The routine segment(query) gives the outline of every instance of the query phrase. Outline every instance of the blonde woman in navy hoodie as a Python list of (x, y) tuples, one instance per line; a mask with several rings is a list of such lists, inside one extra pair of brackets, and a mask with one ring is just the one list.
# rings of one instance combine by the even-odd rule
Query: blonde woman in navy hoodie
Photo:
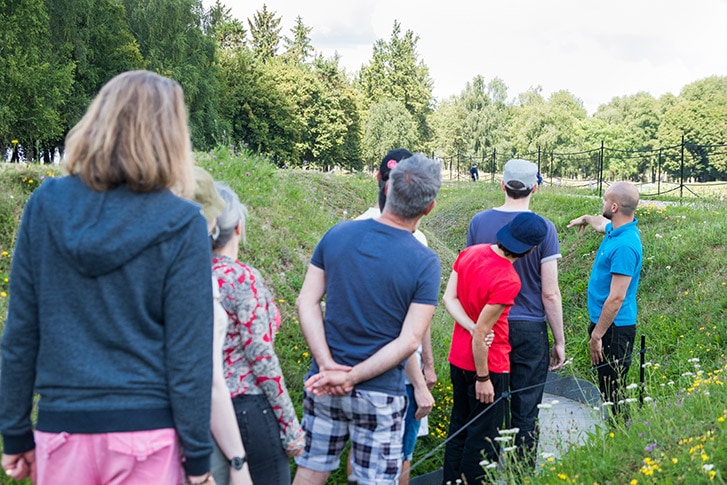
[[(36, 483), (212, 484), (209, 472), (213, 318), (209, 242), (205, 221), (198, 207), (180, 197), (191, 197), (194, 186), (190, 141), (182, 89), (178, 83), (150, 72), (133, 70), (115, 77), (103, 87), (82, 119), (71, 131), (66, 139), (67, 176), (46, 180), (28, 200), (19, 229), (12, 261), (8, 314), (2, 341), (2, 372), (0, 376), (0, 430), (3, 440), (2, 467), (10, 477), (18, 480), (29, 476)], [(31, 418), (34, 394), (39, 395), (35, 432)]]

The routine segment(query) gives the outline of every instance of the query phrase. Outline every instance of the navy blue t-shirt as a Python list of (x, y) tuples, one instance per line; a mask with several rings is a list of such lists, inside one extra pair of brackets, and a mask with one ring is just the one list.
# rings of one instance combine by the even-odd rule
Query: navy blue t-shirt
[[(342, 222), (331, 228), (323, 237), (314, 250), (311, 264), (325, 271), (326, 291), (324, 324), (327, 342), (335, 362), (352, 366), (368, 358), (399, 335), (408, 310), (412, 302), (437, 306), (441, 273), (440, 263), (436, 253), (423, 245), (408, 231), (388, 226), (373, 219)], [(403, 374), (404, 362), (385, 373), (357, 385), (358, 389), (401, 395), (405, 393)], [(314, 360), (311, 369), (313, 373), (319, 371)]]

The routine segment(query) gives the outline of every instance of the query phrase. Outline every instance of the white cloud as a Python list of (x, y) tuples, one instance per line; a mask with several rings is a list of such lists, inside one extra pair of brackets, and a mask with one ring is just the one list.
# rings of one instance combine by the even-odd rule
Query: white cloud
[(440, 98), (459, 93), (474, 76), (480, 74), (488, 80), (499, 76), (508, 87), (508, 96), (512, 98), (532, 87), (540, 85), (546, 97), (557, 90), (567, 90), (582, 100), (590, 113), (613, 98), (645, 91), (657, 97), (669, 92), (677, 95), (684, 85), (711, 75), (727, 75), (727, 58), (724, 54), (727, 32), (723, 25), (727, 12), (727, 0), (695, 0), (688, 2), (677, 0), (614, 0), (607, 2), (572, 0), (514, 0), (499, 2), (468, 0), (450, 0), (442, 2), (426, 2), (410, 0), (227, 0), (235, 16), (244, 22), (265, 4), (282, 18), (283, 33), (287, 36), (298, 14), (312, 30), (313, 47), (327, 56), (340, 53), (342, 65), (351, 72), (356, 71), (370, 59), (375, 39), (389, 39), (394, 20), (401, 22), (403, 30), (411, 30), (420, 37), (418, 44), (420, 58), (429, 67), (434, 83), (434, 95)]

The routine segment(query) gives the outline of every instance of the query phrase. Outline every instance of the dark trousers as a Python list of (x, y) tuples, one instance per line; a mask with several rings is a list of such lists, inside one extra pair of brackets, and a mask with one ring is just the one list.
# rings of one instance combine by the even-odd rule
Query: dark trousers
[(280, 437), (280, 429), (275, 415), (265, 395), (245, 395), (232, 398), (238, 423), (248, 459), (250, 474), (254, 484), (274, 484), (287, 485), (291, 484), (290, 467), (290, 461), (283, 447)]
[[(602, 350), (605, 361), (597, 367), (599, 387), (603, 399), (613, 403), (612, 409), (614, 414), (620, 414), (619, 401), (623, 399), (623, 384), (632, 361), (632, 351), (634, 346), (636, 325), (622, 326), (611, 325), (602, 338)], [(588, 332), (590, 336), (596, 324), (591, 323)]]
[[(503, 423), (507, 407), (505, 399), (498, 401), (508, 386), (508, 374), (489, 373), (495, 392), (494, 403), (484, 404), (476, 399), (475, 394), (476, 372), (464, 370), (450, 364), (450, 374), (453, 392), (453, 402), (447, 443), (445, 448), (443, 484), (449, 481), (453, 483), (464, 476), (470, 485), (481, 483), (484, 475), (483, 467), (479, 464), (483, 457), (483, 450), (487, 459), (492, 462), (497, 462), (499, 458), (499, 445), (494, 439), (504, 427)], [(478, 416), (479, 417), (465, 428), (466, 424)]]
[(538, 406), (541, 402), (548, 371), (549, 359), (549, 347), (547, 323), (516, 320), (509, 320), (509, 339), (512, 349), (510, 354), (511, 426), (519, 429), (516, 442), (521, 463), (532, 469), (536, 463), (539, 429), (537, 425), (537, 420), (539, 411)]

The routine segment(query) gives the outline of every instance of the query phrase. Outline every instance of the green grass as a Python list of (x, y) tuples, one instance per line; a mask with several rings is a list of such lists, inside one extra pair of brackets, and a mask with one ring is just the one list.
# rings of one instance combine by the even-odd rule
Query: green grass
[[(521, 479), (529, 483), (724, 483), (727, 470), (726, 428), (727, 406), (725, 343), (727, 336), (727, 271), (725, 249), (727, 204), (714, 197), (694, 204), (646, 204), (637, 211), (644, 245), (644, 262), (639, 295), (639, 323), (637, 337), (647, 335), (645, 395), (651, 398), (642, 409), (633, 403), (629, 422), (596, 432), (583, 447), (573, 449), (558, 460), (548, 461), (537, 476)], [(369, 175), (357, 174), (344, 176), (310, 171), (278, 170), (261, 158), (247, 153), (231, 155), (224, 149), (198, 155), (199, 163), (209, 169), (215, 178), (227, 182), (249, 208), (248, 241), (239, 258), (259, 269), (273, 290), (284, 320), (275, 344), (283, 365), (288, 387), (300, 414), (303, 376), (311, 360), (299, 327), (294, 303), (315, 244), (329, 226), (362, 213), (376, 200), (376, 181)], [(585, 292), (594, 253), (602, 238), (594, 232), (579, 233), (566, 227), (569, 220), (584, 213), (597, 213), (602, 203), (588, 191), (545, 186), (532, 199), (532, 209), (551, 219), (559, 230), (563, 259), (559, 262), (564, 315), (567, 357), (573, 361), (562, 371), (593, 381), (587, 350), (586, 326), (588, 321)], [(441, 260), (444, 278), (442, 290), (457, 252), (464, 247), (468, 222), (474, 212), (502, 204), (503, 194), (498, 186), (484, 180), (476, 184), (465, 181), (444, 183), (435, 209), (420, 225)], [(36, 166), (19, 169), (12, 167), (0, 170), (0, 250), (9, 253), (0, 257), (0, 291), (6, 294), (13, 235), (26, 197), (41, 175), (47, 176), (48, 167)], [(444, 442), (451, 398), (446, 360), (453, 323), (441, 306), (432, 323), (435, 358), (439, 380), (434, 392), (437, 404), (430, 417), (430, 435), (418, 441), (414, 462)], [(438, 468), (444, 453), (440, 450), (413, 471), (413, 477)], [(345, 483), (345, 473), (338, 470), (329, 483)], [(6, 315), (7, 297), (0, 297), (0, 315)], [(634, 365), (628, 377), (631, 383), (638, 379), (638, 367)], [(513, 481), (506, 469), (501, 477), (506, 482)]]

